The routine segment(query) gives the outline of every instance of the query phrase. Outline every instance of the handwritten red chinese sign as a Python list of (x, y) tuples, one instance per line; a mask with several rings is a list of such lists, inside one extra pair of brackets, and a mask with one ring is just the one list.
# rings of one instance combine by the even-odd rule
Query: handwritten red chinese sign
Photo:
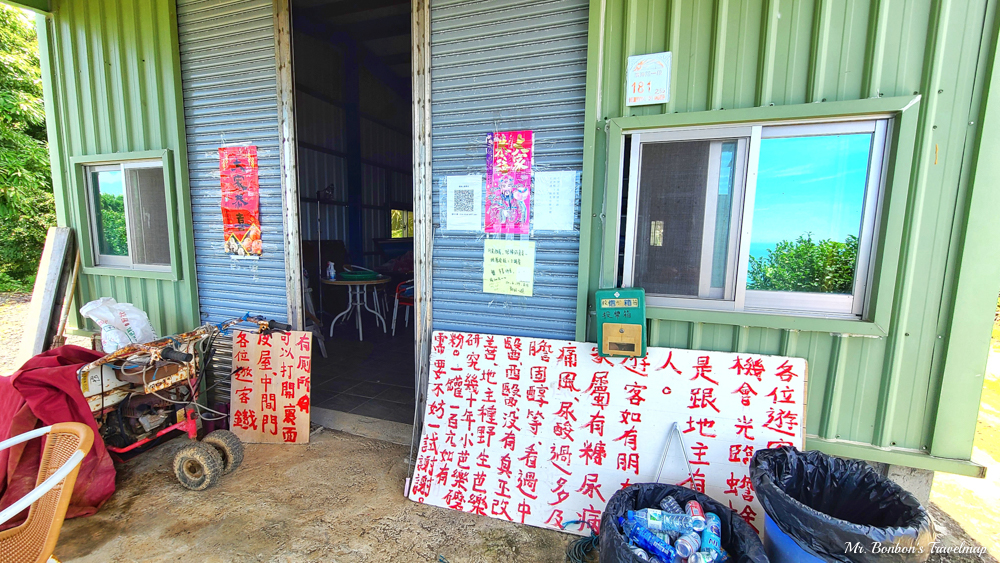
[[(788, 445), (802, 448), (806, 366), (805, 359), (649, 347), (646, 358), (601, 358), (591, 343), (464, 333), (434, 332), (432, 339), (431, 367), (424, 427), (416, 469), (408, 495), (414, 501), (556, 530), (565, 522), (583, 519), (598, 528), (600, 514), (611, 495), (625, 485), (654, 481), (672, 422), (678, 425), (692, 470), (689, 474), (677, 439), (672, 444), (660, 481), (692, 487), (729, 506), (759, 531), (763, 530), (763, 511), (749, 478), (748, 465), (756, 449)], [(586, 533), (584, 525), (572, 525), (567, 531)]]
[(485, 233), (528, 234), (529, 230), (533, 156), (533, 132), (529, 130), (522, 131), (500, 132), (492, 133), (487, 136), (487, 167), (485, 217)]
[(233, 337), (233, 369), (231, 383), (231, 429), (244, 443), (308, 443), (310, 418), (311, 333), (298, 331), (266, 335), (234, 330)]
[(259, 217), (259, 189), (257, 147), (252, 146), (219, 147), (221, 190), (222, 194), (221, 203), (225, 241), (225, 250), (229, 254), (258, 256), (262, 254), (262, 247)]

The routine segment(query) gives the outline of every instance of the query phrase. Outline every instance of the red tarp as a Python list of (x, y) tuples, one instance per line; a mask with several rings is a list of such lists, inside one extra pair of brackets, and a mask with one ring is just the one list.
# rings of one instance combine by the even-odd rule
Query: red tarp
[[(89, 425), (95, 434), (93, 447), (82, 463), (67, 512), (66, 518), (92, 515), (115, 491), (115, 471), (112, 460), (99, 434), (96, 422), (84, 397), (77, 379), (77, 369), (101, 357), (101, 353), (71, 345), (57, 348), (36, 356), (23, 365), (20, 370), (10, 377), (0, 377), (0, 441), (34, 429), (62, 422), (81, 422)], [(34, 439), (0, 452), (0, 509), (6, 508), (35, 488), (42, 449), (42, 439)], [(21, 523), (26, 515), (26, 511), (0, 528), (9, 528)]]

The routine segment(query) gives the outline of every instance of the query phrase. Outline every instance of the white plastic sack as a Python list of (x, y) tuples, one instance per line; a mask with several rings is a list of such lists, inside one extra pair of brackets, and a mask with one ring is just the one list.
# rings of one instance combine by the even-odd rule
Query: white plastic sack
[(149, 342), (157, 338), (146, 313), (129, 303), (117, 303), (115, 299), (108, 297), (103, 297), (85, 304), (79, 311), (82, 315), (95, 321), (101, 329), (102, 346), (105, 353), (110, 353), (130, 344)]

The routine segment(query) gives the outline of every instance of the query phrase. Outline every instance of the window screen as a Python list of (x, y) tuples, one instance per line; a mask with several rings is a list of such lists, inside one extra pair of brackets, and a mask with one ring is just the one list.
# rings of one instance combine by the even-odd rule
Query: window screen
[(129, 233), (132, 243), (132, 260), (133, 264), (154, 265), (170, 265), (170, 251), (167, 221), (167, 214), (164, 189), (163, 172), (161, 168), (133, 168), (126, 171), (129, 214)]
[(699, 291), (709, 153), (710, 143), (705, 141), (654, 143), (642, 146), (640, 165), (640, 187), (638, 196), (635, 259), (635, 284), (644, 287), (649, 292), (668, 295), (697, 296)]
[(727, 275), (735, 265), (735, 247), (732, 228), (732, 215), (741, 144), (737, 139), (645, 143), (640, 145), (638, 192), (632, 203), (635, 210), (634, 267), (631, 284), (644, 287), (651, 294), (719, 299), (727, 296), (727, 287), (731, 288)]

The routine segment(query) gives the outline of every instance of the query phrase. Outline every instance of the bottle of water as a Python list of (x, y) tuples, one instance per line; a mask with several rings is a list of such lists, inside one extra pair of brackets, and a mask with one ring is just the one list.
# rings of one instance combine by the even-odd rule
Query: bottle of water
[(633, 511), (629, 511), (627, 519), (619, 517), (619, 523), (626, 537), (633, 543), (642, 548), (650, 554), (657, 557), (662, 561), (673, 561), (676, 552), (671, 546), (655, 535), (635, 518)]
[(677, 532), (682, 535), (694, 531), (695, 521), (689, 516), (685, 514), (670, 514), (661, 510), (653, 509), (643, 509), (635, 512), (635, 516), (644, 526), (653, 531), (658, 531)]
[(677, 501), (673, 497), (668, 495), (662, 500), (659, 505), (661, 510), (667, 513), (674, 514), (685, 514), (684, 510)]
[(673, 544), (681, 535), (679, 532), (673, 531), (661, 531), (651, 530), (653, 534), (659, 537), (669, 544)]

